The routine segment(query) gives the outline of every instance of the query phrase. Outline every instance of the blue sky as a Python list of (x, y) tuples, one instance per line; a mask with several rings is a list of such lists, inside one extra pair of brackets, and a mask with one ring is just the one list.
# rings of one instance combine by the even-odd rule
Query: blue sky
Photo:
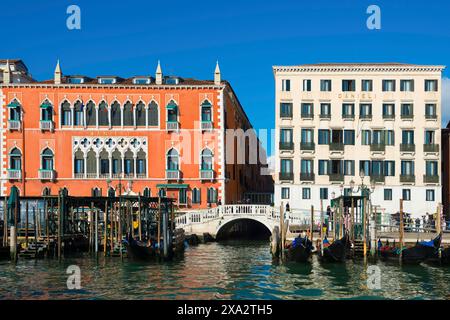
[[(0, 27), (4, 36), (0, 49), (0, 58), (22, 58), (36, 79), (44, 79), (52, 77), (56, 59), (60, 57), (63, 72), (67, 74), (116, 74), (124, 77), (139, 74), (154, 74), (157, 60), (161, 60), (164, 73), (212, 80), (215, 61), (219, 59), (223, 77), (231, 83), (255, 128), (274, 128), (274, 98), (272, 66), (322, 62), (400, 62), (450, 65), (450, 27), (448, 23), (450, 1), (388, 0), (317, 0), (313, 1), (291, 0), (263, 1), (259, 0), (195, 1), (162, 1), (142, 0), (114, 1), (60, 0), (56, 1), (40, 0), (3, 0), (0, 15)], [(70, 31), (66, 27), (66, 8), (74, 3), (81, 8), (81, 30)], [(368, 30), (366, 8), (372, 4), (381, 6), (382, 30)], [(449, 95), (444, 93), (445, 112), (443, 122), (449, 121)], [(445, 70), (444, 77), (449, 76), (449, 70)]]

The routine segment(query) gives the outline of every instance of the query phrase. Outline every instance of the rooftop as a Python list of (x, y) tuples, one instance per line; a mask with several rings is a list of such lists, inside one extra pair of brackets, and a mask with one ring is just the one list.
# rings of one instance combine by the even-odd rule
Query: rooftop
[(359, 62), (343, 63), (339, 62), (335, 63), (325, 62), (327, 63), (321, 63), (305, 64), (289, 66), (273, 66), (273, 72), (284, 71), (329, 71), (333, 69), (344, 71), (412, 71), (416, 71), (439, 72), (446, 68), (442, 65), (422, 65), (397, 62)]

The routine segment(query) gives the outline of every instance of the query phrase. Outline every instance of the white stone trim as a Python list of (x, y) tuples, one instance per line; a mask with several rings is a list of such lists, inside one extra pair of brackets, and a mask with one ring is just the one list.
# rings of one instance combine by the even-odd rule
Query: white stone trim
[(4, 96), (3, 91), (0, 87), (0, 155), (1, 159), (0, 170), (0, 175), (1, 179), (0, 184), (0, 196), (6, 196), (6, 156), (7, 158), (6, 151), (6, 130), (5, 126), (6, 120), (6, 113), (7, 115), (6, 109), (5, 94)]
[(224, 115), (225, 115), (224, 89), (223, 88), (218, 91), (217, 102), (218, 105), (217, 116), (219, 124), (218, 147), (217, 156), (219, 160), (218, 173), (219, 188), (218, 193), (218, 199), (220, 199), (222, 204), (226, 204), (226, 176), (225, 147), (225, 132), (226, 132)]

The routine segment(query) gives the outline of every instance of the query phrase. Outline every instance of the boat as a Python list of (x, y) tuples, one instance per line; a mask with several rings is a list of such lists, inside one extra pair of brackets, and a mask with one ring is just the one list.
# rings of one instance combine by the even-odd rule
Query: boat
[(400, 252), (400, 249), (396, 247), (395, 242), (394, 240), (393, 246), (392, 244), (391, 246), (388, 239), (385, 244), (379, 248), (378, 253), (381, 259), (384, 260), (394, 260), (398, 261)]
[(442, 234), (440, 234), (434, 239), (429, 241), (425, 241), (417, 242), (415, 246), (408, 248), (402, 250), (402, 262), (408, 264), (416, 264), (430, 260), (436, 260), (439, 256), (439, 250), (441, 243), (442, 238)]
[(450, 265), (450, 247), (446, 247), (448, 248), (443, 249), (441, 253), (441, 264), (444, 265)]
[(156, 256), (156, 247), (151, 243), (145, 243), (141, 241), (134, 239), (130, 234), (124, 242), (126, 246), (127, 250), (127, 256), (133, 260), (150, 260), (155, 258)]
[(10, 247), (4, 246), (0, 246), (0, 260), (10, 259), (11, 256), (10, 251)]
[(307, 262), (309, 259), (311, 255), (313, 249), (313, 245), (311, 241), (306, 237), (300, 237), (300, 236), (295, 238), (289, 248), (287, 249), (286, 258), (288, 261), (301, 262)]
[(346, 233), (342, 238), (337, 240), (330, 244), (326, 237), (324, 240), (322, 252), (319, 252), (319, 259), (324, 262), (344, 262), (347, 256), (350, 246), (349, 238)]

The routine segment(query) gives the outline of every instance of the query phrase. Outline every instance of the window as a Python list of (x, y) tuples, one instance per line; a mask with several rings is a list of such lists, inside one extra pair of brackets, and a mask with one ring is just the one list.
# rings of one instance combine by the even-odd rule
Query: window
[(327, 129), (319, 129), (318, 132), (318, 144), (321, 145), (326, 145), (330, 144), (330, 131)]
[(101, 189), (100, 189), (96, 187), (92, 189), (91, 188), (91, 193), (93, 197), (100, 197), (101, 195)]
[(413, 118), (413, 104), (407, 103), (403, 103), (405, 104), (401, 104), (401, 117), (404, 118)]
[(438, 174), (438, 162), (436, 161), (431, 161), (427, 160), (426, 162), (425, 160), (425, 172), (427, 176), (437, 176)]
[(293, 161), (290, 159), (281, 159), (280, 164), (281, 162), (281, 168), (280, 172), (285, 174), (288, 173), (292, 173), (293, 171)]
[(77, 126), (83, 126), (84, 124), (84, 115), (83, 111), (84, 107), (82, 103), (79, 101), (77, 101), (74, 106), (74, 125)]
[(301, 132), (301, 143), (304, 144), (310, 144), (314, 143), (314, 133), (313, 129), (302, 129)]
[(383, 161), (379, 160), (373, 160), (371, 163), (371, 176), (383, 176)]
[[(104, 175), (109, 174), (109, 164), (110, 162), (108, 158), (107, 159), (108, 155), (106, 154), (106, 159), (101, 156), (100, 163), (100, 174)], [(104, 152), (106, 153), (106, 151)]]
[(425, 130), (424, 143), (425, 144), (434, 144), (435, 142), (435, 131), (433, 130)]
[(436, 104), (426, 104), (425, 107), (425, 117), (428, 119), (436, 119), (437, 117), (436, 108)]
[(196, 204), (200, 204), (201, 202), (201, 193), (200, 189), (194, 188), (192, 191), (192, 203)]
[(280, 117), (283, 118), (292, 118), (293, 112), (293, 107), (292, 103), (281, 103), (280, 106)]
[[(70, 107), (70, 103), (66, 101), (64, 101), (61, 106), (61, 125), (64, 126), (70, 126), (72, 123), (72, 111)], [(50, 111), (49, 113), (50, 108), (49, 106), (42, 108), (42, 120), (47, 121), (51, 121), (52, 119)]]
[(395, 161), (394, 161), (389, 160), (384, 162), (384, 172), (385, 176), (395, 176)]
[(84, 173), (84, 158), (82, 153), (80, 152), (82, 151), (77, 151), (76, 155), (75, 153), (74, 166), (74, 173), (76, 174), (80, 174)]
[(212, 108), (211, 104), (207, 101), (204, 101), (201, 106), (201, 121), (204, 122), (211, 122), (212, 120), (212, 116), (211, 112)]
[(402, 189), (402, 197), (404, 201), (410, 201), (411, 199), (411, 190), (409, 189)]
[(320, 116), (324, 118), (326, 117), (330, 117), (331, 115), (331, 104), (329, 103), (321, 103), (320, 106)]
[(408, 176), (413, 176), (414, 174), (414, 161), (408, 160), (402, 160), (401, 163), (401, 175)]
[(364, 119), (365, 118), (371, 118), (372, 116), (372, 104), (368, 104), (366, 103), (364, 104), (360, 104), (360, 118)]
[(290, 196), (289, 192), (290, 194), (290, 189), (286, 187), (282, 187), (284, 188), (281, 188), (281, 198), (284, 199), (289, 199)]
[(308, 200), (306, 199), (311, 199), (311, 189), (309, 188), (302, 188), (302, 199)]
[(179, 204), (187, 204), (187, 195), (186, 188), (185, 190), (184, 188), (179, 190), (179, 195), (178, 200)]
[(143, 191), (143, 196), (145, 197), (149, 197), (151, 196), (151, 192), (150, 188), (146, 187), (145, 187)]
[(293, 137), (293, 130), (291, 129), (280, 129), (280, 141), (281, 147), (291, 148), (292, 147)]
[[(99, 104), (98, 117), (99, 126), (109, 126), (109, 113), (108, 108), (106, 102), (102, 102)], [(95, 114), (95, 109), (93, 111)]]
[(151, 126), (158, 126), (159, 122), (159, 117), (158, 106), (155, 101), (153, 101), (149, 104), (148, 109), (148, 125)]
[(141, 176), (137, 176), (139, 177), (141, 177), (145, 176), (146, 172), (146, 156), (145, 152), (141, 149), (137, 154), (136, 163), (136, 173)]
[(114, 126), (121, 126), (122, 124), (122, 118), (120, 104), (116, 101), (112, 103), (111, 108), (111, 125)]
[(53, 170), (53, 160), (54, 156), (52, 151), (48, 148), (45, 148), (41, 154), (41, 169), (44, 170)]
[(146, 123), (145, 116), (146, 118), (145, 104), (142, 102), (138, 102), (135, 108), (136, 124), (136, 126), (140, 126), (141, 127), (146, 125)]
[(207, 197), (207, 202), (208, 204), (217, 203), (217, 191), (216, 189), (211, 187), (212, 188), (208, 188)]
[(126, 126), (134, 126), (134, 119), (133, 110), (133, 106), (131, 102), (126, 102), (123, 108), (123, 125)]
[(211, 150), (207, 148), (203, 150), (201, 154), (201, 170), (209, 170), (207, 171), (213, 170), (213, 155)]
[(158, 193), (159, 197), (166, 197), (166, 189), (162, 188), (160, 188)]
[(329, 173), (329, 161), (327, 160), (319, 160), (319, 167), (318, 174), (321, 175), (328, 175)]
[(405, 91), (410, 92), (414, 91), (414, 80), (400, 80), (400, 91)]
[(282, 82), (282, 91), (287, 92), (291, 91), (290, 90), (290, 80), (288, 79), (283, 79)]
[(327, 200), (328, 198), (328, 188), (320, 188), (320, 199), (323, 200)]
[(382, 80), (382, 91), (385, 92), (392, 92), (396, 90), (395, 85), (395, 80)]
[(116, 82), (116, 78), (106, 78), (100, 77), (102, 78), (98, 78), (98, 83), (101, 84), (115, 84)]
[(19, 103), (15, 98), (11, 103), (7, 105), (7, 106), (10, 111), (9, 112), (9, 120), (14, 121), (20, 121), (21, 119), (21, 107)]
[(363, 170), (365, 176), (370, 176), (371, 174), (371, 168), (370, 161), (368, 160), (360, 160), (360, 171)]
[(362, 145), (370, 145), (371, 143), (371, 131), (369, 130), (362, 130), (362, 132), (361, 141)]
[(320, 80), (320, 91), (328, 92), (332, 91), (332, 84), (331, 80)]
[(342, 117), (345, 118), (353, 118), (354, 116), (354, 104), (343, 104), (342, 107)]
[(384, 140), (386, 145), (394, 146), (395, 144), (395, 135), (393, 130), (384, 130), (384, 134), (385, 138)]
[(301, 162), (301, 173), (304, 174), (312, 174), (313, 172), (313, 160), (306, 159), (302, 159)]
[(353, 130), (344, 130), (344, 145), (355, 145), (355, 131)]
[(425, 80), (425, 91), (429, 92), (432, 91), (437, 92), (438, 90), (438, 80)]
[(167, 170), (179, 170), (179, 155), (177, 150), (172, 148), (167, 153)]
[(133, 81), (134, 84), (141, 85), (149, 84), (151, 83), (151, 79), (149, 78), (134, 78)]
[(392, 201), (392, 189), (384, 189), (384, 200), (387, 201)]
[(312, 87), (311, 89), (311, 80), (309, 79), (304, 79), (303, 82), (303, 91), (305, 91), (307, 92), (311, 91)]
[(311, 103), (302, 103), (301, 106), (301, 115), (302, 117), (306, 117), (308, 118), (313, 117), (313, 104)]
[(383, 136), (384, 131), (382, 130), (373, 130), (372, 133), (372, 144), (377, 145), (383, 145), (384, 143), (384, 134)]
[(405, 144), (409, 145), (414, 144), (414, 131), (412, 130), (402, 130), (402, 144)]
[(383, 118), (391, 119), (395, 117), (395, 105), (393, 104), (383, 104)]
[(68, 83), (73, 84), (80, 84), (84, 83), (84, 78), (80, 77), (70, 77), (67, 79)]
[(354, 160), (344, 160), (344, 175), (350, 176), (354, 176), (355, 174), (355, 169)]
[(176, 103), (172, 100), (171, 100), (167, 106), (167, 122), (178, 122), (178, 107)]
[(10, 157), (10, 164), (9, 169), (14, 170), (21, 170), (21, 156), (22, 158), (21, 151), (17, 148), (13, 148), (10, 153), (9, 155)]
[(373, 81), (371, 80), (367, 80), (363, 79), (361, 84), (362, 86), (361, 91), (365, 92), (369, 92), (373, 91)]
[(165, 77), (165, 84), (172, 85), (176, 85), (180, 83), (180, 78), (176, 77)]
[(431, 189), (427, 189), (426, 192), (426, 201), (435, 201), (435, 194), (434, 190)]
[(355, 91), (355, 84), (356, 86), (355, 80), (342, 80), (342, 91), (346, 92), (351, 91)]

